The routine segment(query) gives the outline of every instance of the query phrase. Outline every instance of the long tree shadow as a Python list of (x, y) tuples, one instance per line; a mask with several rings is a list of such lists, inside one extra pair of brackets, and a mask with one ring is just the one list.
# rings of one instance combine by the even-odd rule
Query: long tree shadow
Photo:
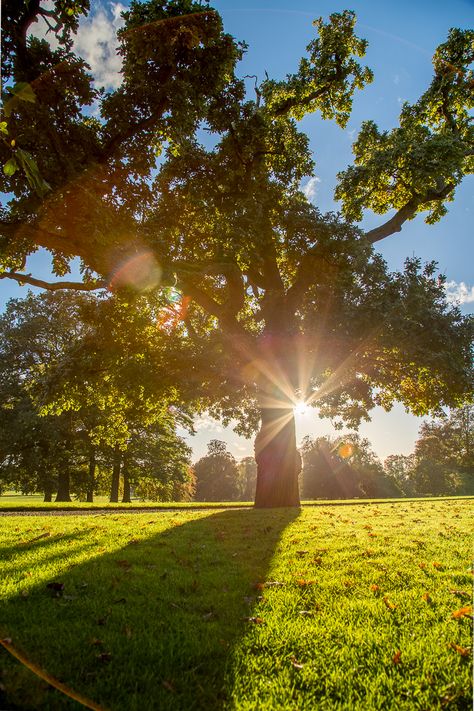
[[(227, 666), (233, 647), (252, 622), (252, 606), (259, 593), (256, 583), (264, 581), (282, 532), (299, 514), (298, 508), (274, 510), (226, 510), (183, 523), (172, 525), (158, 535), (143, 535), (112, 553), (97, 555), (86, 563), (67, 568), (57, 575), (64, 587), (55, 598), (43, 583), (32, 589), (26, 598), (16, 595), (8, 600), (2, 615), (3, 629), (32, 660), (75, 690), (111, 710), (221, 709), (225, 704)], [(20, 681), (11, 672), (11, 661), (4, 679), (8, 709), (77, 709), (79, 705), (43, 684), (34, 683), (32, 674), (23, 670)], [(30, 675), (29, 692), (24, 687)], [(144, 525), (151, 515), (143, 514)]]

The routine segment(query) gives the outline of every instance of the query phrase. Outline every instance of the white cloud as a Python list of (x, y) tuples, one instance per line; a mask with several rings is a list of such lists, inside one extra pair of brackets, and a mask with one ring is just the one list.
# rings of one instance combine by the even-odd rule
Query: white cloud
[(320, 177), (315, 176), (310, 178), (306, 184), (302, 188), (302, 190), (307, 199), (311, 202), (315, 199), (317, 192), (317, 186), (321, 181)]
[(474, 302), (474, 286), (469, 286), (462, 282), (457, 283), (455, 280), (446, 282), (445, 286), (447, 297), (447, 299), (450, 303), (465, 304)]
[(195, 429), (199, 432), (203, 430), (210, 432), (221, 433), (225, 430), (220, 423), (216, 420), (207, 414), (205, 414), (196, 418), (194, 422)]
[[(109, 2), (105, 4), (99, 4), (97, 10), (86, 18), (80, 20), (78, 31), (74, 39), (74, 51), (90, 65), (96, 87), (105, 87), (105, 89), (115, 89), (121, 84), (122, 78), (120, 73), (121, 65), (121, 59), (117, 54), (117, 41), (116, 32), (125, 24), (120, 14), (127, 8), (119, 2)], [(58, 42), (53, 32), (49, 31), (46, 23), (42, 18), (33, 28), (33, 34), (37, 37), (46, 39), (55, 50), (58, 46)], [(48, 0), (41, 5), (47, 9), (53, 8), (51, 0)]]
[(121, 65), (121, 59), (117, 53), (117, 41), (116, 32), (123, 26), (124, 22), (121, 16), (121, 12), (126, 9), (121, 3), (110, 3), (106, 8), (102, 7), (93, 15), (81, 22), (74, 45), (75, 50), (91, 67), (96, 86), (103, 86), (107, 89), (115, 89), (121, 84), (122, 78), (120, 73)]

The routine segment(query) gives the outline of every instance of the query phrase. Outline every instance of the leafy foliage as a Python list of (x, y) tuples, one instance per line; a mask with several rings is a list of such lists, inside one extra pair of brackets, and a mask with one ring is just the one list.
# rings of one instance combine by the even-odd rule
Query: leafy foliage
[[(346, 11), (315, 21), (316, 32), (297, 71), (282, 81), (257, 81), (252, 99), (236, 69), (246, 47), (225, 33), (217, 12), (192, 0), (132, 1), (119, 34), (122, 85), (108, 93), (95, 91), (84, 62), (73, 54), (70, 38), (88, 5), (54, 3), (51, 12), (61, 31), (58, 51), (28, 34), (32, 21), (44, 11), (33, 2), (7, 11), (5, 35), (11, 58), (5, 64), (5, 77), (13, 92), (0, 143), (3, 190), (13, 193), (0, 222), (0, 248), (5, 278), (57, 288), (23, 273), (28, 255), (42, 246), (51, 251), (56, 274), (65, 275), (71, 257), (81, 258), (84, 278), (81, 289), (108, 288), (128, 294), (132, 290), (151, 295), (173, 288), (182, 306), (161, 323), (163, 334), (176, 333), (191, 354), (199, 403), (227, 422), (233, 418), (247, 435), (259, 427), (258, 470), (257, 505), (298, 505), (297, 480), (299, 469), (291, 407), (301, 397), (320, 408), (321, 414), (356, 426), (376, 404), (389, 409), (397, 399), (415, 414), (440, 413), (440, 406), (460, 407), (472, 389), (472, 323), (446, 302), (442, 276), (436, 275), (436, 266), (411, 258), (400, 272), (391, 273), (372, 244), (401, 229), (405, 221), (429, 209), (428, 222), (439, 220), (462, 177), (472, 171), (472, 32), (454, 29), (434, 55), (434, 81), (416, 104), (403, 106), (399, 127), (384, 133), (371, 121), (365, 123), (354, 146), (355, 165), (340, 174), (335, 196), (342, 201), (343, 214), (321, 214), (300, 191), (301, 180), (315, 170), (308, 139), (297, 122), (313, 110), (344, 127), (349, 117), (354, 93), (371, 81), (373, 72), (359, 63), (367, 44), (355, 34), (355, 13)], [(398, 212), (385, 223), (365, 234), (354, 224), (368, 208), (382, 214), (393, 208)], [(90, 117), (90, 103), (96, 102), (97, 117)]]

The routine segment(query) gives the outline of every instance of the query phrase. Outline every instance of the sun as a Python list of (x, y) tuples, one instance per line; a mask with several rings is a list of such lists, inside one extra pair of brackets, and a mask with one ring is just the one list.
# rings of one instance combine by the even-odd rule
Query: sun
[(309, 406), (303, 401), (299, 401), (293, 406), (294, 414), (297, 416), (301, 416), (307, 414), (309, 410)]

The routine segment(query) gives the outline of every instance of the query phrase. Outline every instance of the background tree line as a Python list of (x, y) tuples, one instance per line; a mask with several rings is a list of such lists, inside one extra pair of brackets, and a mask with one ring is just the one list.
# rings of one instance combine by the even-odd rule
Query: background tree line
[[(238, 462), (219, 439), (210, 441), (207, 455), (191, 466), (191, 449), (177, 433), (178, 426), (192, 431), (192, 414), (199, 409), (190, 389), (196, 390), (188, 369), (185, 383), (175, 373), (188, 356), (173, 329), (163, 329), (163, 320), (170, 317), (170, 303), (138, 299), (125, 305), (118, 296), (104, 298), (72, 292), (59, 292), (10, 301), (0, 321), (0, 487), (25, 493), (42, 492), (46, 501), (69, 501), (72, 496), (92, 502), (95, 494), (108, 494), (111, 501), (130, 501), (131, 495), (148, 500), (249, 501), (255, 496), (257, 465), (252, 456)], [(372, 450), (370, 442), (354, 433), (337, 437), (304, 438), (301, 448), (303, 466), (300, 482), (304, 499), (326, 498), (383, 497), (452, 494), (474, 494), (474, 407), (467, 405), (442, 418), (423, 423), (412, 455), (390, 455), (383, 464)]]

